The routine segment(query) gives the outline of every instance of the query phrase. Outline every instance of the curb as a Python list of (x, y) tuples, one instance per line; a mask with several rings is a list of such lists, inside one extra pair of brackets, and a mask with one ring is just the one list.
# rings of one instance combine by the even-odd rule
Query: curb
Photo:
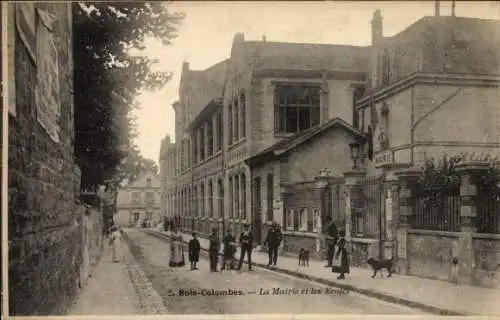
[[(380, 300), (413, 308), (429, 313), (440, 315), (470, 316), (475, 314), (460, 312), (436, 307), (422, 303), (402, 298), (400, 298), (374, 290), (364, 289), (351, 285), (304, 274), (296, 271), (293, 271), (277, 267), (270, 267), (265, 264), (256, 262), (252, 262), (252, 264), (263, 269), (279, 273), (283, 273), (295, 277), (337, 288), (358, 293), (370, 297)], [(153, 236), (164, 239), (171, 237), (160, 231), (152, 230), (140, 230)], [(201, 248), (202, 251), (207, 252), (209, 251), (205, 248)], [(187, 246), (187, 240), (182, 242)], [(244, 260), (245, 265), (249, 263)], [(223, 255), (220, 252), (219, 255)]]

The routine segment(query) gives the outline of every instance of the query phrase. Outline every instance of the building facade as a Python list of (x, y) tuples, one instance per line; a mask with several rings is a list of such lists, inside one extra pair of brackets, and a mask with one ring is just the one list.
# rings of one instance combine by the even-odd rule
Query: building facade
[(161, 200), (161, 180), (154, 172), (146, 171), (133, 181), (130, 182), (119, 190), (117, 201), (117, 211), (114, 218), (114, 222), (119, 226), (149, 227), (157, 225), (163, 221), (160, 208)]
[(70, 305), (78, 287), (81, 258), (81, 217), (79, 207), (74, 200), (79, 191), (80, 179), (73, 157), (74, 141), (72, 23), (71, 3), (55, 3), (33, 2), (28, 3), (2, 3), (3, 25), (7, 32), (2, 52), (5, 58), (3, 68), (7, 68), (8, 78), (4, 83), (8, 96), (8, 104), (2, 107), (8, 109), (9, 148), (8, 153), (8, 182), (9, 198), (8, 204), (9, 276), (9, 314), (18, 316), (31, 315), (61, 314)]

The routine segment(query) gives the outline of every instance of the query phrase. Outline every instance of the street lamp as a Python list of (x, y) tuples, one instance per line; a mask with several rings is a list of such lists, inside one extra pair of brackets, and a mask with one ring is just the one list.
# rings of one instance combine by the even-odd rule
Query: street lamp
[(351, 158), (353, 161), (353, 168), (351, 169), (358, 169), (358, 165), (357, 162), (360, 157), (361, 145), (361, 144), (357, 142), (349, 144), (351, 156)]

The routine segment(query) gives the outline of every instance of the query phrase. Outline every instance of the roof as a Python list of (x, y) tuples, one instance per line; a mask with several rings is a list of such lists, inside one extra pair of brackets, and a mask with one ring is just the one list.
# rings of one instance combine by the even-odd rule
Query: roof
[(366, 47), (349, 45), (341, 45), (321, 44), (274, 42), (263, 41), (245, 41), (245, 49), (256, 52), (258, 56), (258, 64), (259, 68), (285, 69), (320, 69), (346, 71), (368, 71), (369, 65), (370, 47)]
[(332, 128), (339, 127), (350, 133), (357, 138), (364, 141), (366, 139), (366, 135), (349, 124), (340, 118), (336, 117), (329, 120), (323, 124), (303, 131), (284, 139), (265, 149), (244, 161), (247, 165), (251, 165), (266, 157), (278, 157), (287, 153), (296, 147), (300, 146), (319, 134), (326, 132)]

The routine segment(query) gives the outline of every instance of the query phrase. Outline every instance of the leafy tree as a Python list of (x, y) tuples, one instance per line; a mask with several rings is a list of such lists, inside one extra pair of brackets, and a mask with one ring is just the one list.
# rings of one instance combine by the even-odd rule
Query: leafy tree
[(135, 124), (130, 112), (135, 108), (134, 97), (142, 90), (156, 90), (162, 88), (171, 77), (171, 73), (154, 71), (155, 59), (131, 53), (143, 51), (145, 39), (154, 38), (167, 45), (176, 37), (177, 27), (185, 15), (168, 12), (166, 2), (90, 2), (73, 4), (73, 31), (75, 123), (75, 148), (74, 153), (82, 172), (82, 188), (86, 190), (95, 190), (99, 185), (116, 183), (119, 179), (115, 174), (126, 172), (123, 167), (130, 167), (130, 163), (147, 161), (141, 157), (132, 142), (136, 132)]

